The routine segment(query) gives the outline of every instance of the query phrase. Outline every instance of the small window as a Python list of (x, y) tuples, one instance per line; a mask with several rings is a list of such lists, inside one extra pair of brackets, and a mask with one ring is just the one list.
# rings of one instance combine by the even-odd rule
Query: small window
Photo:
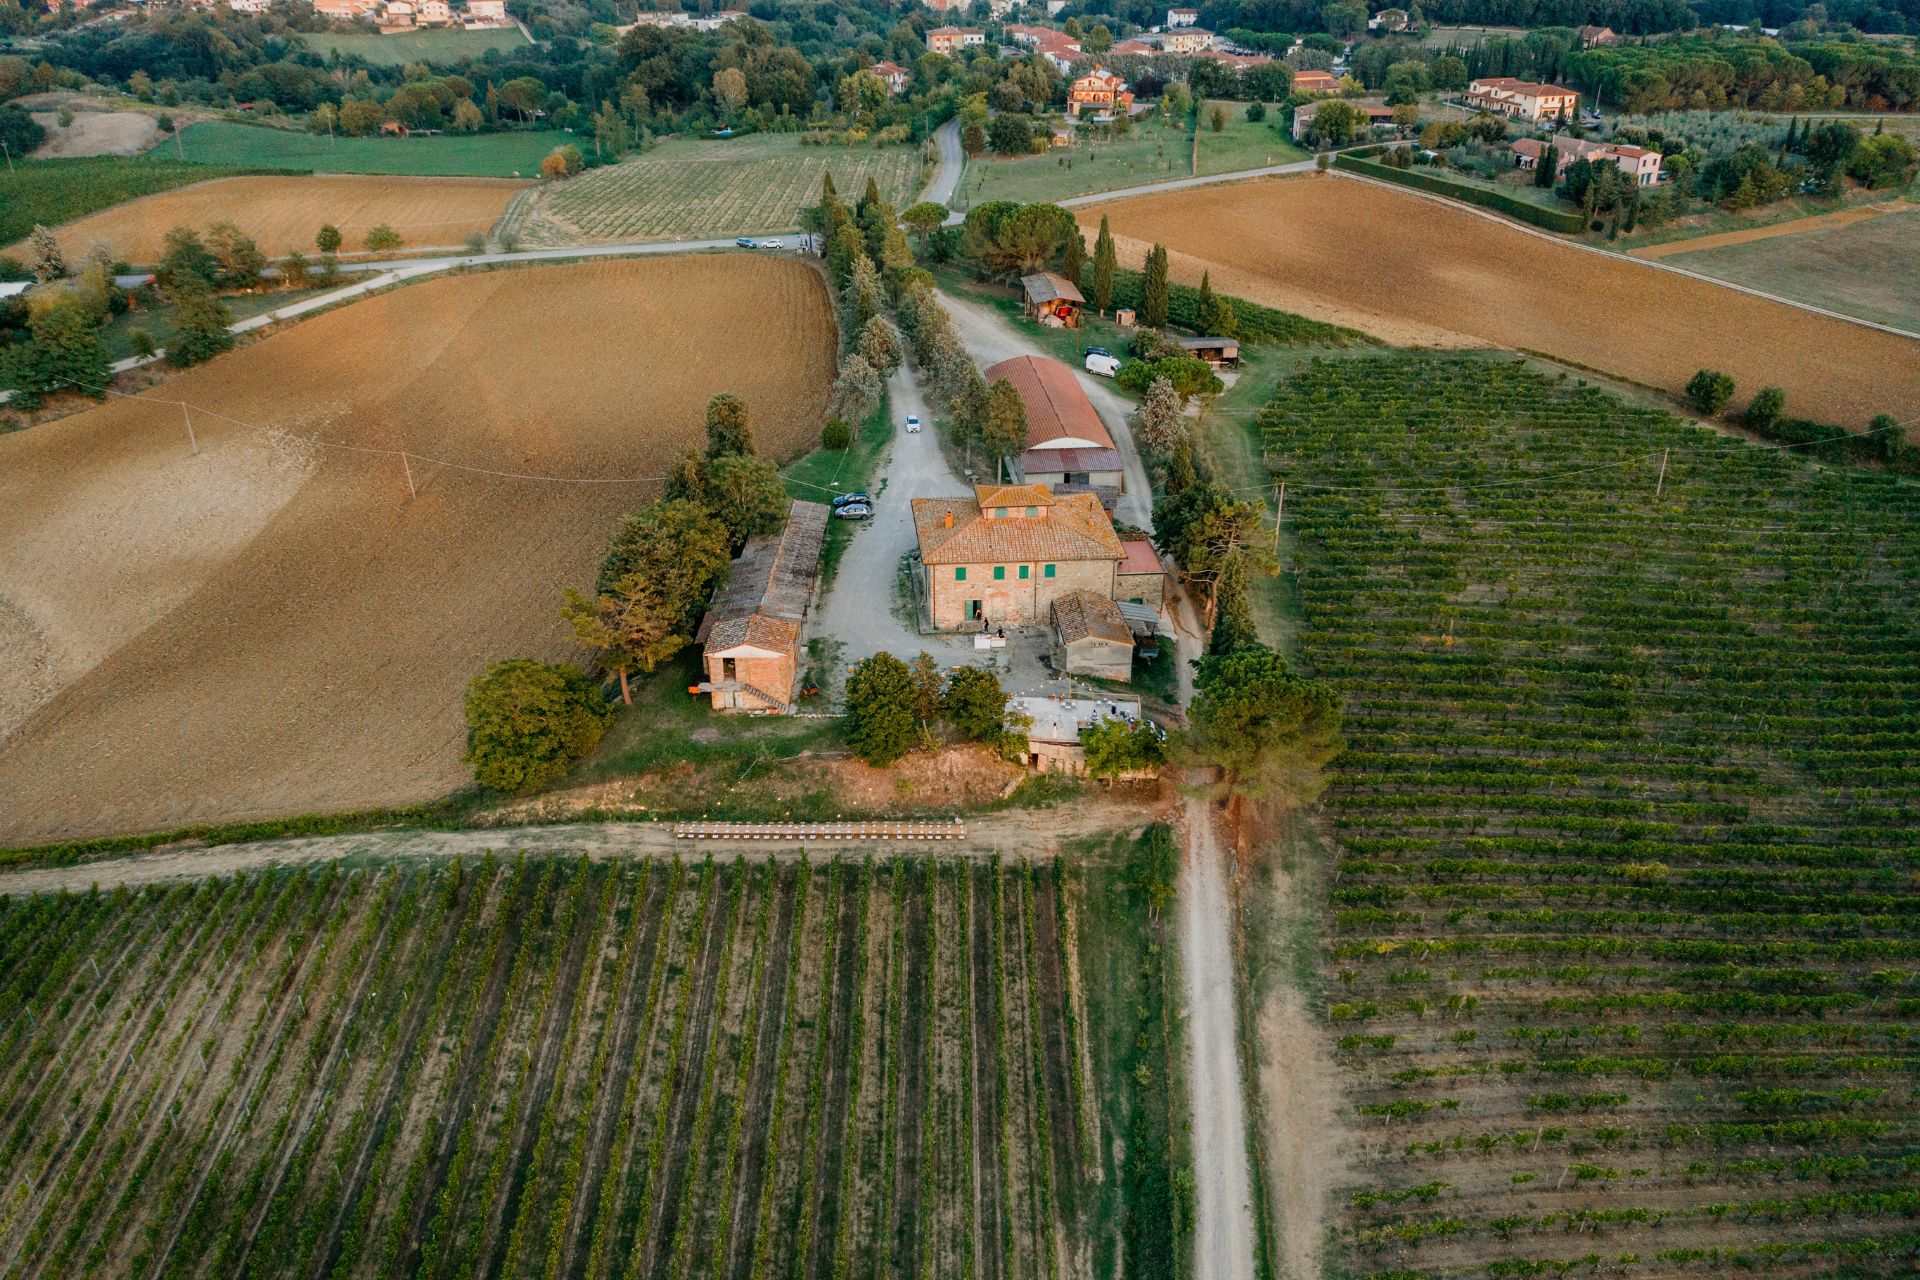
[(1005, 566), (995, 566), (993, 572), (993, 577), (996, 581), (1005, 579), (1006, 573)]
[(994, 510), (994, 517), (1003, 519), (1008, 517), (1008, 508), (1001, 507)]
[(1027, 580), (1030, 575), (1030, 566), (1024, 564), (1018, 567), (1018, 578), (1021, 580)]
[(1025, 513), (1027, 517), (1036, 517), (1039, 513), (1039, 509), (1034, 506), (1028, 506)]
[(1043, 574), (1044, 578), (1051, 579), (1056, 576), (1056, 565), (1051, 563), (1044, 565)]
[(960, 566), (955, 568), (955, 581), (965, 581), (967, 577), (966, 566)]

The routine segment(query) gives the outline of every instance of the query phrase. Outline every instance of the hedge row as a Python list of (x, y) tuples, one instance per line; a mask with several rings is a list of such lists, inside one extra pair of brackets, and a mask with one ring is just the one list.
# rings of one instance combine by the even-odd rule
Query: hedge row
[[(1237, 331), (1233, 336), (1249, 344), (1264, 343), (1287, 346), (1316, 347), (1346, 347), (1376, 344), (1373, 338), (1357, 330), (1313, 320), (1288, 312), (1271, 308), (1237, 296), (1221, 294), (1232, 301)], [(1168, 321), (1173, 326), (1199, 334), (1199, 289), (1170, 282), (1168, 294)], [(1142, 295), (1142, 273), (1116, 267), (1113, 298), (1116, 306), (1138, 309)], [(1091, 264), (1080, 283), (1083, 291), (1091, 296)]]
[(1335, 166), (1363, 176), (1434, 193), (1490, 209), (1546, 230), (1567, 234), (1577, 234), (1585, 228), (1582, 214), (1548, 208), (1498, 192), (1451, 181), (1419, 170), (1401, 170), (1371, 161), (1351, 151), (1336, 155)]

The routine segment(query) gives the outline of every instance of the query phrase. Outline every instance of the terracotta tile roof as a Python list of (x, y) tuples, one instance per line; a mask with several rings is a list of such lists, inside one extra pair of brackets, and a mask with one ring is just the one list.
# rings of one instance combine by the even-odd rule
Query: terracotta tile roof
[[(1039, 502), (1014, 502), (1003, 504), (1024, 513), (1027, 506), (1040, 506), (1041, 514), (1031, 517), (1022, 514), (999, 518), (986, 517), (976, 496), (916, 498), (911, 505), (923, 562), (930, 565), (997, 564), (1102, 560), (1118, 563), (1125, 555), (1099, 498), (1091, 494), (1052, 494), (1043, 486), (1012, 486), (996, 492), (1035, 492), (1043, 495)], [(983, 485), (980, 493), (996, 493)]]
[(1081, 472), (1115, 472), (1123, 470), (1123, 462), (1117, 450), (1109, 449), (1060, 448), (1028, 450), (1022, 453), (1017, 461), (1021, 475)]
[(1009, 507), (1048, 506), (1054, 499), (1045, 484), (1007, 484), (1003, 485), (975, 485), (975, 502), (982, 511), (998, 507)]
[(710, 654), (744, 642), (778, 650), (797, 641), (798, 621), (807, 614), (818, 571), (828, 512), (826, 505), (796, 500), (790, 503), (788, 521), (781, 535), (749, 541), (734, 562), (726, 582), (715, 595), (695, 635)]
[(1112, 437), (1069, 367), (1057, 361), (1036, 356), (1019, 356), (988, 367), (984, 375), (989, 383), (1004, 379), (1010, 382), (1021, 396), (1028, 422), (1028, 449), (1064, 439), (1089, 440), (1095, 447), (1114, 448)]
[(1160, 574), (1165, 572), (1158, 555), (1147, 539), (1135, 539), (1121, 543), (1125, 558), (1118, 567), (1118, 573), (1125, 575)]
[(1072, 590), (1055, 596), (1051, 605), (1053, 625), (1062, 643), (1069, 643), (1089, 637), (1106, 640), (1132, 643), (1132, 632), (1120, 610), (1111, 599), (1096, 592), (1085, 590)]

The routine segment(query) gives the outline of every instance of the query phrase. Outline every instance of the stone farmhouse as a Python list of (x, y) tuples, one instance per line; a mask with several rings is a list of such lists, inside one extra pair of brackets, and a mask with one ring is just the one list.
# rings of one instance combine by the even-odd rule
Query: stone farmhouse
[(1021, 397), (1028, 424), (1027, 446), (1013, 464), (1013, 474), (1023, 484), (1044, 484), (1059, 491), (1092, 490), (1108, 501), (1124, 490), (1123, 464), (1113, 438), (1072, 371), (1062, 363), (1042, 357), (1020, 356), (996, 364), (984, 372), (989, 383), (1007, 380)]
[(886, 84), (890, 95), (897, 96), (906, 91), (911, 83), (912, 74), (908, 69), (890, 61), (883, 60), (873, 64), (870, 70)]
[(979, 28), (945, 26), (929, 30), (926, 35), (926, 43), (929, 51), (952, 56), (968, 48), (985, 46), (985, 32)]
[(1096, 119), (1108, 118), (1114, 115), (1131, 113), (1134, 96), (1126, 82), (1118, 75), (1106, 71), (1104, 67), (1096, 67), (1091, 72), (1074, 80), (1069, 89), (1068, 114), (1076, 118), (1085, 113)]
[(825, 504), (791, 501), (786, 527), (778, 536), (751, 540), (741, 551), (694, 636), (702, 645), (706, 679), (690, 691), (709, 694), (715, 710), (781, 713), (791, 712), (797, 692), (801, 628), (812, 600), (829, 512)]
[(1523, 81), (1509, 77), (1480, 78), (1470, 82), (1464, 101), (1471, 108), (1490, 111), (1534, 123), (1574, 117), (1579, 97), (1575, 91), (1555, 85)]
[(1661, 180), (1663, 158), (1660, 152), (1630, 145), (1594, 142), (1582, 139), (1564, 138), (1549, 144), (1536, 139), (1522, 139), (1509, 144), (1517, 167), (1524, 170), (1536, 170), (1548, 146), (1552, 144), (1556, 153), (1555, 175), (1556, 181), (1572, 163), (1583, 159), (1595, 163), (1612, 162), (1639, 186), (1653, 186)]
[(911, 503), (919, 547), (922, 584), (933, 626), (940, 630), (986, 629), (996, 627), (1046, 624), (1054, 599), (1063, 592), (1086, 589), (1111, 599), (1117, 590), (1117, 569), (1127, 556), (1100, 499), (1089, 493), (1060, 494), (1043, 484), (979, 485), (967, 496), (916, 498)]

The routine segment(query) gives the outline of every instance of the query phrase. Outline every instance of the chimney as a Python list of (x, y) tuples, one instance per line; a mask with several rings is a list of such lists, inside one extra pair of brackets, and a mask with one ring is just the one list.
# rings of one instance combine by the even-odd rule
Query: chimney
[(945, 513), (943, 525), (947, 528), (953, 527), (953, 512), (950, 510)]

